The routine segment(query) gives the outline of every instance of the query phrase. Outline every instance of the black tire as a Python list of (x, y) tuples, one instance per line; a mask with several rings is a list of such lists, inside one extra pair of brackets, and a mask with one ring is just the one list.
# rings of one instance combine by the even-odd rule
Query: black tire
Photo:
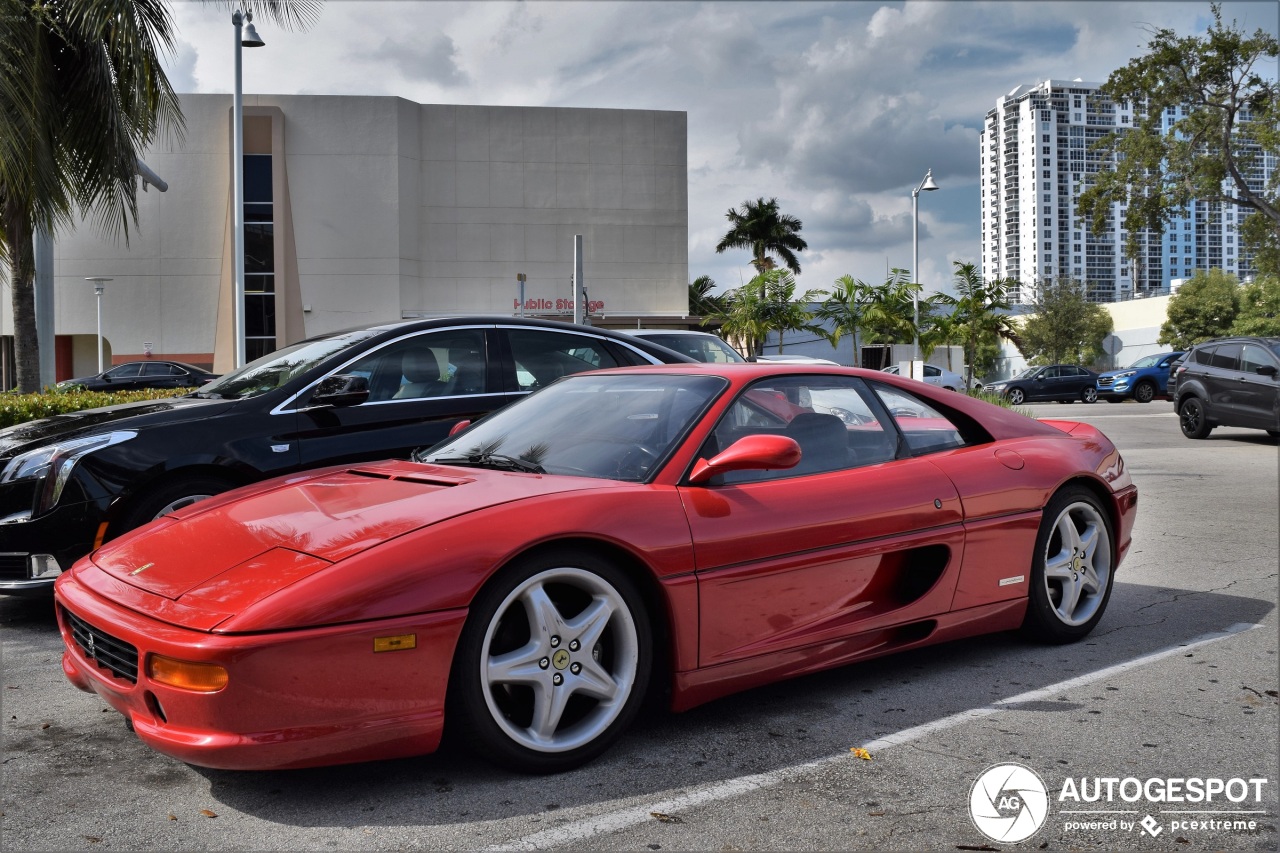
[(1022, 405), (1026, 400), (1026, 395), (1022, 388), (1016, 387), (1006, 390), (1006, 397), (1010, 404), (1014, 406)]
[(122, 518), (118, 528), (114, 532), (118, 534), (131, 530), (170, 512), (205, 498), (230, 490), (236, 485), (227, 479), (213, 475), (198, 475), (171, 481), (140, 494), (133, 502)]
[(1153, 401), (1156, 395), (1157, 388), (1151, 381), (1142, 381), (1135, 386), (1132, 393), (1134, 400), (1140, 403), (1149, 403)]
[(1186, 437), (1192, 439), (1205, 439), (1213, 428), (1208, 420), (1207, 413), (1201, 400), (1194, 396), (1188, 396), (1180, 404), (1178, 410), (1181, 430)]
[(1109, 514), (1092, 492), (1081, 486), (1069, 486), (1057, 492), (1045, 507), (1032, 560), (1028, 606), (1022, 627), (1024, 632), (1040, 641), (1059, 644), (1077, 641), (1090, 633), (1104, 614), (1114, 582), (1115, 553), (1114, 534)]
[(1096, 386), (1088, 386), (1081, 390), (1081, 401), (1087, 404), (1092, 404), (1097, 402), (1098, 398), (1098, 394)]
[[(484, 757), (501, 766), (529, 773), (557, 773), (582, 765), (604, 752), (625, 731), (641, 707), (652, 670), (654, 642), (644, 599), (628, 574), (595, 554), (575, 549), (557, 549), (526, 557), (503, 570), (474, 599), (456, 651), (451, 672), (447, 712), (449, 723)], [(608, 613), (597, 624), (583, 616), (593, 607)], [(495, 663), (505, 657), (503, 670)]]

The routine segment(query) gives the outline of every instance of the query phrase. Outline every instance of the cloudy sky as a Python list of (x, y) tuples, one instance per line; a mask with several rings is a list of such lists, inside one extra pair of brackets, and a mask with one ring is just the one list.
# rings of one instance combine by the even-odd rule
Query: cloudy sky
[[(727, 225), (724, 212), (748, 199), (777, 196), (784, 211), (801, 218), (809, 250), (802, 254), (801, 288), (826, 288), (841, 274), (878, 281), (890, 267), (911, 267), (911, 191), (931, 168), (941, 191), (920, 195), (920, 279), (929, 291), (945, 287), (954, 260), (979, 262), (978, 136), (987, 110), (1014, 87), (1051, 78), (1103, 82), (1112, 70), (1143, 53), (1153, 27), (1169, 27), (1182, 34), (1202, 34), (1210, 22), (1209, 2), (1097, 2), (1034, 0), (1023, 2), (674, 2), (643, 0), (629, 2), (482, 2), (327, 0), (308, 32), (287, 32), (265, 20), (255, 22), (267, 46), (243, 52), (246, 93), (391, 95), (425, 103), (630, 108), (688, 112), (689, 276), (711, 275), (723, 289), (752, 275), (746, 252), (714, 253)], [(179, 45), (166, 70), (179, 92), (230, 92), (233, 87), (233, 37), (229, 11), (212, 3), (175, 2)], [(1248, 30), (1278, 31), (1277, 0), (1226, 2), (1223, 15)]]

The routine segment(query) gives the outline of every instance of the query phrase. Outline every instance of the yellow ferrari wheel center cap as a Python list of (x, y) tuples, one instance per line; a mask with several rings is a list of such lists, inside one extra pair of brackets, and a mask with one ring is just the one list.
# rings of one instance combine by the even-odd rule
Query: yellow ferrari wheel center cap
[(570, 653), (564, 649), (560, 649), (555, 652), (552, 657), (553, 666), (558, 670), (562, 670), (568, 667), (570, 660)]

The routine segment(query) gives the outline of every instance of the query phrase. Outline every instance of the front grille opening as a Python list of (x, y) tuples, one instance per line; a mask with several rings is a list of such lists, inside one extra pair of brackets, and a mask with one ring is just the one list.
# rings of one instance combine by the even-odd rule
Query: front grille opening
[(156, 718), (162, 722), (167, 722), (167, 718), (162, 706), (154, 693), (147, 691), (144, 696), (144, 701), (147, 708)]
[(83, 655), (94, 662), (98, 667), (111, 673), (114, 677), (137, 684), (138, 654), (136, 647), (105, 632), (91, 625), (65, 609), (63, 611), (72, 634), (73, 639)]

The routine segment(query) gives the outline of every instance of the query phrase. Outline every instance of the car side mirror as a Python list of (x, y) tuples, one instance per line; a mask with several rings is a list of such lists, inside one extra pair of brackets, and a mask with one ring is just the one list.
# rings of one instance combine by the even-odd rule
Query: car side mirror
[(364, 376), (337, 374), (324, 378), (316, 387), (308, 405), (317, 406), (347, 407), (361, 404), (367, 400), (370, 392), (367, 380)]
[(1272, 365), (1263, 365), (1256, 368), (1256, 373), (1274, 378), (1278, 373), (1276, 366)]
[(689, 483), (696, 485), (704, 483), (716, 475), (735, 470), (768, 470), (793, 468), (801, 459), (801, 449), (794, 439), (779, 435), (754, 435), (740, 439), (710, 460), (698, 459), (689, 478)]

